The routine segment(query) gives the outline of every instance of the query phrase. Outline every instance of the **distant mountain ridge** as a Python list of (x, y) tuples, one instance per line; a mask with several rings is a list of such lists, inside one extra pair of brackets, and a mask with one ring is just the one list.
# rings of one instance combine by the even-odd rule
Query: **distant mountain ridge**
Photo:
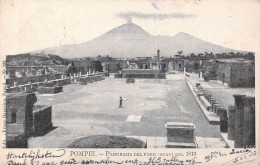
[(154, 36), (150, 34), (140, 27), (140, 26), (133, 23), (126, 23), (109, 31), (102, 35), (92, 40), (80, 44), (70, 45), (66, 45), (43, 49), (36, 51), (30, 53), (36, 53), (43, 52), (46, 54), (53, 54), (58, 55), (64, 58), (94, 57), (101, 55), (108, 55), (112, 57), (119, 58), (149, 57), (156, 55), (156, 50), (160, 48), (161, 56), (172, 56), (176, 55), (178, 51), (183, 51), (183, 55), (188, 55), (191, 53), (199, 54), (197, 53), (205, 53), (205, 52), (217, 54), (218, 53), (241, 52), (245, 52), (243, 51), (235, 50), (213, 44), (195, 37), (186, 33), (181, 32), (173, 36)]

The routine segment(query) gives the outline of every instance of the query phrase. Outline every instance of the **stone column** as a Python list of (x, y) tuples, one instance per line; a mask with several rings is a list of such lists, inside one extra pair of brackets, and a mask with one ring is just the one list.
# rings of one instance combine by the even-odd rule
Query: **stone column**
[(17, 87), (18, 85), (18, 83), (16, 82), (14, 82), (14, 87)]
[(238, 148), (242, 148), (243, 146), (243, 132), (244, 110), (244, 101), (245, 95), (233, 95), (233, 96), (235, 99), (235, 136), (236, 134), (234, 141), (235, 139), (235, 146), (233, 147)]
[(228, 121), (227, 117), (227, 113), (226, 109), (221, 109), (219, 113), (220, 115), (220, 131), (226, 133), (228, 130), (228, 126), (227, 119)]
[(184, 67), (184, 76), (186, 79), (186, 67)]
[(202, 81), (203, 78), (203, 75), (201, 71), (200, 70), (199, 77)]
[(255, 98), (253, 97), (246, 97), (244, 100), (244, 110), (243, 133), (243, 148), (250, 148), (254, 146), (255, 146)]
[(234, 140), (235, 136), (236, 136), (235, 131), (235, 108), (234, 106), (230, 106), (228, 109), (228, 140)]
[(161, 69), (160, 64), (160, 50), (157, 50), (157, 69)]
[(24, 91), (26, 92), (30, 91), (29, 90), (28, 86), (24, 86)]

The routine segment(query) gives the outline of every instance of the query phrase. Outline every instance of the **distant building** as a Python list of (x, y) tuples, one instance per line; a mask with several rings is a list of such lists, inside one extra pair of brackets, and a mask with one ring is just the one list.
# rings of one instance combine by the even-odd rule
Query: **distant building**
[(177, 71), (183, 71), (184, 69), (184, 59), (182, 58), (164, 58), (161, 62), (162, 67), (161, 68), (164, 72)]
[(81, 73), (83, 74), (95, 72), (102, 72), (103, 68), (100, 61), (98, 61), (92, 58), (87, 58), (89, 59), (76, 60), (74, 61), (73, 68), (72, 67), (73, 71), (71, 72), (76, 73), (82, 72)]
[(221, 83), (225, 83), (230, 87), (235, 87), (233, 88), (240, 87), (255, 87), (255, 66), (254, 61), (241, 59), (222, 59), (220, 60), (216, 60), (217, 65), (218, 63), (217, 76), (217, 80), (223, 82)]
[(117, 73), (121, 70), (128, 67), (127, 60), (125, 59), (117, 58), (113, 58), (107, 55), (108, 56), (99, 56), (95, 58), (97, 61), (101, 62), (102, 68), (103, 70), (101, 71), (105, 71), (111, 73)]

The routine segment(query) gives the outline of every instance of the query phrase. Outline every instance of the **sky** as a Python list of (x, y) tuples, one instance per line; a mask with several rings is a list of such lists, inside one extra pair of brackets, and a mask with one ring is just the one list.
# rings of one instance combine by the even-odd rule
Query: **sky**
[(0, 50), (1, 55), (22, 53), (39, 49), (61, 45), (83, 43), (95, 38), (116, 27), (130, 21), (140, 26), (149, 33), (153, 35), (167, 35), (172, 36), (180, 32), (184, 32), (215, 44), (234, 49), (255, 52), (259, 52), (260, 38), (260, 0), (180, 0), (163, 0), (159, 1), (151, 0), (133, 0), (129, 1), (125, 0), (116, 0), (112, 1), (104, 0), (95, 1), (91, 0), (82, 1), (54, 0), (38, 0), (34, 1), (26, 0), (13, 1), (0, 1)]

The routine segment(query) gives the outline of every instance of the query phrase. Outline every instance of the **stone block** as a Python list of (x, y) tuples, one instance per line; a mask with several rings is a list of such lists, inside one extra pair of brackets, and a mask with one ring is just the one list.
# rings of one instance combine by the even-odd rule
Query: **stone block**
[(62, 86), (57, 86), (53, 87), (39, 87), (38, 89), (38, 93), (43, 94), (54, 94), (62, 92)]
[(27, 136), (23, 135), (19, 135), (15, 136), (7, 136), (6, 139), (6, 148), (28, 148), (28, 145)]
[(87, 76), (86, 79), (87, 79), (87, 83), (92, 83), (93, 81), (93, 80), (92, 76)]
[(221, 106), (217, 106), (216, 108), (216, 112), (217, 116), (220, 116), (220, 112), (222, 108), (223, 110), (223, 107)]
[(195, 143), (194, 133), (195, 127), (193, 123), (189, 123), (173, 122), (167, 122), (165, 125), (166, 130), (167, 128), (167, 148), (173, 148), (181, 146), (193, 148), (196, 146)]
[(80, 77), (79, 80), (79, 84), (82, 85), (87, 85), (87, 77)]
[(126, 83), (134, 83), (135, 81), (135, 80), (131, 78), (127, 78), (126, 81)]
[(217, 107), (219, 107), (221, 105), (217, 103), (215, 104), (213, 104), (213, 112), (216, 113), (217, 113)]
[(122, 78), (122, 74), (118, 73), (115, 73), (114, 76), (114, 78)]
[(199, 87), (200, 85), (200, 83), (196, 83), (196, 87)]

